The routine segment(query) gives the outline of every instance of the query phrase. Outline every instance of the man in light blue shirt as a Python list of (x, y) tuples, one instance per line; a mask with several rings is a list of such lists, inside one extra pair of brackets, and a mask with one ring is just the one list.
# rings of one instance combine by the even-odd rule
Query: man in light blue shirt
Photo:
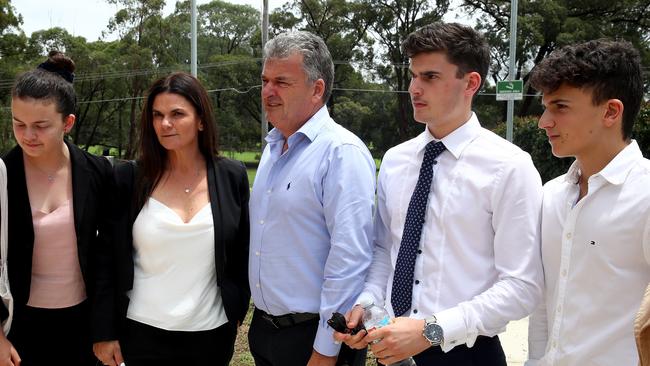
[(326, 321), (335, 312), (345, 313), (351, 309), (362, 289), (366, 272), (372, 258), (371, 238), (376, 166), (362, 140), (332, 120), (325, 105), (331, 94), (334, 76), (334, 66), (328, 49), (320, 38), (308, 32), (291, 32), (279, 35), (265, 44), (264, 57), (262, 100), (268, 119), (275, 127), (269, 134), (256, 176), (250, 201), (251, 231), (249, 278), (255, 310), (249, 334), (250, 349), (257, 365), (283, 366), (365, 364), (365, 357), (346, 349), (335, 343)]

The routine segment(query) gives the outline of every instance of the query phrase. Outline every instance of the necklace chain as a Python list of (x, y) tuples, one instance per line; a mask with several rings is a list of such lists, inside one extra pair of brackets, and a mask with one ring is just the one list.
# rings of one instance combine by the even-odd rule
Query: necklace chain
[(53, 183), (55, 179), (58, 172), (63, 168), (64, 168), (67, 162), (68, 161), (64, 160), (63, 163), (52, 172), (48, 172), (36, 166), (36, 165), (32, 163), (28, 164), (31, 165), (34, 169), (42, 174), (46, 174), (48, 183)]
[(197, 169), (195, 174), (193, 175), (192, 180), (188, 183), (190, 184), (182, 184), (183, 188), (183, 192), (188, 195), (193, 191), (197, 183), (197, 179), (200, 175), (200, 169)]

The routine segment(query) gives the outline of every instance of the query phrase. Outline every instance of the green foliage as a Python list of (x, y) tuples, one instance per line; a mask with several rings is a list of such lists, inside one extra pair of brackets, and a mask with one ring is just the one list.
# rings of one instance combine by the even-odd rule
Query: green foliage
[(642, 107), (633, 128), (632, 138), (636, 140), (639, 145), (644, 156), (645, 157), (650, 159), (650, 103), (645, 103)]
[[(164, 16), (162, 12), (164, 0), (105, 0), (118, 8), (104, 32), (118, 37), (115, 41), (87, 40), (70, 34), (62, 28), (42, 29), (27, 37), (21, 29), (22, 19), (8, 0), (0, 0), (0, 150), (13, 146), (10, 106), (10, 89), (16, 75), (37, 66), (51, 49), (59, 49), (74, 59), (77, 66), (75, 86), (78, 98), (77, 121), (70, 137), (78, 145), (109, 147), (113, 156), (134, 157), (137, 129), (143, 99), (150, 84), (159, 77), (178, 70), (189, 71), (190, 53), (190, 0), (177, 1), (174, 13)], [(442, 18), (450, 7), (450, 0), (425, 1), (365, 0), (291, 0), (270, 15), (271, 35), (299, 28), (316, 33), (324, 39), (335, 61), (334, 91), (328, 105), (334, 119), (354, 132), (366, 142), (375, 157), (381, 157), (387, 149), (422, 132), (423, 126), (413, 120), (408, 88), (407, 57), (401, 53), (400, 45), (406, 35), (420, 26)], [(261, 46), (260, 13), (250, 6), (233, 4), (220, 0), (213, 0), (198, 7), (198, 76), (211, 95), (223, 148), (232, 151), (259, 151), (261, 111), (260, 100)], [(572, 42), (604, 36), (628, 39), (639, 47), (646, 66), (650, 60), (648, 14), (642, 0), (520, 0), (518, 59), (519, 74), (525, 78), (528, 69), (557, 47)], [(493, 48), (493, 64), (490, 73), (491, 82), (503, 78), (507, 54), (509, 0), (464, 0), (462, 10), (472, 14), (479, 28), (485, 31)], [(545, 158), (536, 160), (546, 178), (562, 172), (551, 155), (544, 137), (532, 122), (528, 125), (520, 120), (514, 134), (517, 142)], [(483, 94), (474, 99), (474, 108), (485, 128), (496, 128), (505, 118), (505, 104), (494, 99), (492, 86), (488, 83)], [(634, 133), (642, 148), (650, 148), (647, 107), (642, 112)], [(516, 104), (518, 114), (541, 114), (538, 98), (527, 98), (524, 102)]]
[[(530, 154), (544, 182), (556, 177), (565, 173), (574, 159), (572, 158), (557, 158), (553, 156), (545, 132), (537, 127), (538, 116), (530, 116), (522, 118), (515, 118), (514, 123), (514, 143)], [(643, 153), (646, 158), (650, 157), (650, 104), (646, 103), (642, 108), (636, 121), (634, 126), (632, 138), (637, 141)], [(505, 123), (499, 123), (493, 131), (498, 134), (505, 137), (506, 128)]]
[[(643, 57), (644, 65), (650, 65), (650, 14), (647, 10), (648, 0), (520, 0), (518, 4), (517, 33), (516, 78), (523, 79), (526, 84), (524, 89), (527, 96), (518, 108), (518, 115), (522, 116), (534, 113), (534, 92), (527, 83), (529, 70), (557, 48), (568, 44), (600, 38), (624, 39), (629, 41), (639, 49)], [(477, 29), (483, 31), (492, 47), (493, 62), (490, 71), (490, 78), (493, 83), (506, 77), (509, 52), (509, 31), (510, 1), (496, 0), (463, 0), (463, 9), (477, 16)]]
[[(572, 158), (557, 158), (552, 155), (551, 149), (545, 132), (537, 127), (538, 117), (525, 117), (514, 119), (513, 142), (522, 149), (530, 154), (535, 165), (539, 172), (543, 182), (547, 181), (565, 173), (573, 160)], [(505, 123), (500, 123), (493, 131), (505, 138), (506, 127)]]

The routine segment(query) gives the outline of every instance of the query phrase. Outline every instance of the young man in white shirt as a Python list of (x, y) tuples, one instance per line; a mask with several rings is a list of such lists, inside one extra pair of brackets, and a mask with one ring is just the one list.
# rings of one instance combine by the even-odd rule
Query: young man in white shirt
[[(404, 51), (409, 55), (412, 80), (409, 87), (415, 120), (427, 126), (420, 135), (389, 150), (384, 157), (378, 179), (378, 199), (375, 219), (374, 256), (359, 304), (371, 302), (385, 307), (396, 320), (390, 325), (354, 336), (337, 333), (334, 338), (356, 348), (363, 348), (370, 342), (379, 340), (369, 347), (382, 364), (391, 364), (414, 355), (418, 366), (435, 365), (474, 366), (506, 365), (505, 357), (497, 336), (509, 321), (524, 317), (533, 311), (541, 298), (542, 272), (539, 250), (539, 220), (541, 200), (541, 181), (529, 155), (504, 139), (481, 127), (472, 109), (472, 99), (482, 85), (489, 67), (489, 47), (483, 36), (471, 28), (458, 24), (435, 23), (419, 29), (407, 37), (403, 44)], [(364, 310), (357, 305), (349, 316), (348, 327), (353, 328)]]
[(545, 130), (555, 156), (576, 158), (567, 173), (545, 184), (542, 215), (542, 254), (545, 276), (545, 299), (530, 319), (528, 365), (636, 365), (638, 361), (633, 332), (633, 322), (650, 276), (650, 162), (644, 158), (635, 140), (631, 139), (632, 128), (642, 100), (643, 86), (639, 54), (629, 43), (599, 40), (560, 48), (533, 69), (530, 79), (532, 85), (543, 93), (542, 102), (546, 109), (539, 121), (539, 127)]

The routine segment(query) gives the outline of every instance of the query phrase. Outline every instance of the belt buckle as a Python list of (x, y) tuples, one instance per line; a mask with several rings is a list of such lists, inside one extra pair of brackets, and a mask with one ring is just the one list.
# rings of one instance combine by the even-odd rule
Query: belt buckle
[(263, 314), (263, 318), (269, 322), (277, 329), (281, 329), (280, 325), (278, 324), (277, 319), (265, 313)]

